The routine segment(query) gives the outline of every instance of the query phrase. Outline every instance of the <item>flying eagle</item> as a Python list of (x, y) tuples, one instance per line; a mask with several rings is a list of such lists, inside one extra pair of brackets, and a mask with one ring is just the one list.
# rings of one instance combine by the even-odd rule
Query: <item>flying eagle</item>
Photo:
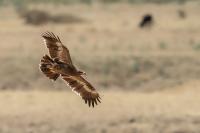
[(55, 81), (58, 77), (61, 77), (73, 91), (77, 94), (82, 97), (86, 104), (88, 103), (89, 107), (92, 105), (94, 107), (95, 103), (97, 105), (98, 102), (102, 102), (99, 100), (101, 99), (98, 93), (92, 85), (86, 80), (81, 76), (86, 74), (85, 73), (85, 72), (80, 71), (73, 65), (69, 52), (68, 48), (63, 45), (59, 37), (54, 35), (52, 32), (46, 32), (42, 34), (43, 39), (44, 37), (44, 42), (47, 47), (49, 51), (50, 57), (48, 55), (44, 55), (41, 60), (40, 67), (40, 69), (46, 76)]

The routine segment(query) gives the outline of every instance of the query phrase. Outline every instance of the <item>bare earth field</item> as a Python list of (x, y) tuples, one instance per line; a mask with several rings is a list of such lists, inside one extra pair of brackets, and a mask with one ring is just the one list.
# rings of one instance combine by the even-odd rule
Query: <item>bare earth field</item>
[[(29, 5), (28, 8), (33, 9), (42, 9), (53, 15), (63, 13), (71, 14), (86, 20), (80, 23), (62, 24), (48, 23), (40, 26), (36, 26), (25, 24), (23, 19), (19, 17), (13, 7), (9, 6), (0, 8), (0, 36), (1, 40), (0, 49), (0, 90), (0, 133), (200, 133), (200, 127), (200, 57), (200, 4), (191, 2), (183, 5), (172, 4), (160, 5), (153, 4), (135, 5), (122, 4), (100, 5), (73, 5), (69, 6), (57, 5)], [(94, 108), (88, 108), (79, 97), (72, 93), (66, 85), (60, 80), (54, 83), (50, 81), (39, 71), (38, 66), (41, 57), (47, 52), (40, 35), (45, 31), (51, 31), (59, 35), (62, 41), (69, 49), (75, 65), (87, 73), (87, 78), (98, 90), (102, 96), (102, 103)], [(140, 29), (138, 25), (144, 13), (152, 13), (156, 22), (151, 28), (144, 29)], [(178, 12), (181, 8), (187, 15), (184, 19), (179, 17)]]
[(2, 91), (0, 94), (0, 132), (5, 133), (73, 133), (146, 133), (200, 133), (200, 108), (199, 103), (200, 99), (199, 95), (200, 89), (200, 84), (197, 82), (192, 82), (176, 88), (172, 91), (166, 91), (150, 93), (138, 92), (110, 91), (102, 92), (101, 90), (103, 102), (94, 108), (88, 108), (79, 97), (75, 96), (72, 92), (68, 91), (25, 91), (27, 92), (19, 91), (14, 92), (12, 91)]

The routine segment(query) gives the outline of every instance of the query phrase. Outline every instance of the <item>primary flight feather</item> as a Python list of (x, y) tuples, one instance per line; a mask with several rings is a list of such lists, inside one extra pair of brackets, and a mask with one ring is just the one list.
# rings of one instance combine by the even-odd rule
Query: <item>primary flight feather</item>
[(80, 71), (73, 65), (68, 48), (63, 45), (59, 37), (54, 35), (52, 32), (46, 32), (42, 34), (43, 39), (44, 37), (44, 42), (47, 47), (49, 51), (50, 57), (47, 55), (43, 56), (41, 60), (40, 66), (40, 70), (48, 77), (53, 80), (55, 80), (59, 77), (61, 77), (73, 91), (77, 94), (82, 97), (86, 104), (88, 104), (90, 107), (92, 104), (93, 108), (96, 103), (96, 106), (100, 102), (100, 97), (98, 93), (94, 87), (85, 79), (81, 76), (85, 74), (85, 73), (81, 71)]

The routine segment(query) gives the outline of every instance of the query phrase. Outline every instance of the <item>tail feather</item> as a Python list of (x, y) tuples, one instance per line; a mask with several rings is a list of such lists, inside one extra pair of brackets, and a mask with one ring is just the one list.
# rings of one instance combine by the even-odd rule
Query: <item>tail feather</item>
[(48, 55), (46, 55), (41, 59), (40, 68), (40, 69), (46, 76), (55, 81), (59, 76), (59, 74), (58, 74), (53, 71), (52, 70), (52, 66), (54, 62)]

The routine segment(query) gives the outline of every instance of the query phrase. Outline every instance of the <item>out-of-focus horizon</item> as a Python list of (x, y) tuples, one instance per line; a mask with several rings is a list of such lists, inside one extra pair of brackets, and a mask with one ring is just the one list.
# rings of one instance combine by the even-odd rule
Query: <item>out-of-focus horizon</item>
[[(196, 0), (0, 0), (0, 38), (1, 36), (0, 53), (0, 98), (0, 132), (17, 132), (21, 133), (34, 132), (40, 133), (68, 132), (76, 133), (80, 132), (89, 133), (133, 133), (155, 133), (160, 132), (165, 133), (196, 133), (200, 132), (199, 125), (199, 115), (200, 109), (198, 105), (199, 101), (200, 79), (200, 15), (200, 1)], [(102, 97), (102, 103), (93, 109), (89, 109), (80, 98), (70, 91), (60, 91), (62, 90), (71, 90), (63, 81), (59, 79), (55, 82), (51, 81), (40, 72), (38, 67), (41, 57), (48, 52), (42, 40), (41, 34), (46, 31), (50, 31), (59, 36), (64, 45), (68, 47), (75, 66), (87, 73), (86, 79), (94, 85), (100, 93)]]

